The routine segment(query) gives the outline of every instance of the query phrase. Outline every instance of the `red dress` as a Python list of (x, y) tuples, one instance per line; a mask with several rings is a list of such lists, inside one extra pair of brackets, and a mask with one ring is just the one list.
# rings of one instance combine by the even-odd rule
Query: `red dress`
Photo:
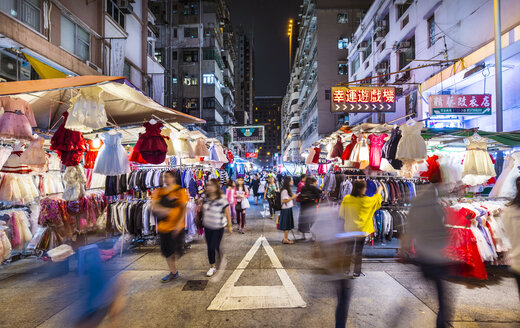
[(421, 178), (422, 177), (426, 177), (430, 182), (434, 183), (438, 183), (442, 181), (440, 168), (440, 164), (436, 161), (438, 160), (438, 155), (434, 155), (427, 158), (426, 161), (428, 169), (429, 170), (420, 173)]
[(377, 170), (379, 170), (381, 162), (381, 157), (383, 145), (385, 144), (385, 140), (388, 136), (389, 135), (383, 133), (382, 135), (376, 136), (375, 134), (371, 134), (368, 138), (370, 141), (369, 161), (371, 167)]
[(314, 156), (312, 162), (312, 163), (317, 164), (319, 163), (319, 160), (321, 152), (321, 148), (319, 147), (315, 147), (314, 150), (315, 151)]
[(66, 166), (75, 166), (79, 164), (83, 158), (83, 154), (87, 149), (84, 137), (81, 132), (66, 129), (65, 126), (68, 116), (68, 112), (63, 112), (64, 122), (59, 127), (54, 134), (51, 140), (51, 144), (50, 149), (56, 151), (60, 157), (62, 163)]
[(353, 134), (351, 138), (351, 142), (345, 148), (342, 155), (341, 156), (342, 161), (349, 160), (352, 151), (357, 142), (357, 137)]
[(145, 161), (139, 152), (135, 150), (135, 146), (131, 148), (130, 156), (129, 157), (129, 161), (132, 162), (144, 164), (148, 164), (149, 163)]
[(148, 163), (153, 164), (160, 164), (164, 162), (166, 157), (167, 149), (167, 145), (161, 133), (161, 129), (163, 126), (163, 124), (159, 122), (152, 125), (148, 121), (142, 125), (146, 128), (145, 132), (140, 136), (134, 148), (133, 152), (139, 152), (144, 160)]
[(478, 250), (477, 242), (472, 232), (469, 228), (471, 222), (467, 219), (468, 215), (471, 218), (475, 217), (475, 213), (466, 208), (456, 209), (448, 207), (446, 210), (446, 223), (448, 226), (448, 242), (445, 251), (447, 258), (452, 261), (459, 263), (457, 270), (454, 274), (466, 277), (470, 277), (480, 279), (487, 279), (487, 272)]
[(341, 138), (342, 137), (338, 137), (337, 140), (336, 144), (334, 146), (331, 154), (331, 158), (340, 157), (341, 157), (344, 150), (343, 145)]
[(98, 139), (99, 143), (99, 145), (95, 145), (93, 140), (87, 140), (86, 142), (88, 145), (88, 150), (85, 156), (85, 163), (84, 168), (87, 169), (93, 169), (94, 167), (95, 161), (99, 152), (100, 149), (104, 143), (101, 139)]

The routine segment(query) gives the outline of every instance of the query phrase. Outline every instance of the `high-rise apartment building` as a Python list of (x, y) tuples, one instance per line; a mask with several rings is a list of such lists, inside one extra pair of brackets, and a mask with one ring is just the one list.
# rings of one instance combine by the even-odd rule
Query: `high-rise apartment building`
[(254, 44), (252, 34), (247, 33), (241, 25), (237, 30), (235, 35), (237, 43), (236, 44), (236, 48), (235, 77), (236, 100), (235, 117), (238, 124), (248, 124), (252, 123), (254, 99)]
[(166, 104), (175, 109), (206, 120), (205, 130), (210, 136), (218, 138), (227, 143), (229, 136), (228, 127), (235, 122), (234, 114), (235, 102), (234, 96), (235, 88), (234, 72), (235, 52), (235, 41), (230, 19), (229, 9), (225, 0), (182, 1), (178, 0), (158, 0), (150, 1), (150, 5), (157, 18), (157, 23), (160, 37), (157, 43), (156, 54), (166, 69), (165, 88)]
[(281, 154), (281, 107), (283, 97), (279, 96), (256, 96), (255, 98), (253, 116), (253, 125), (263, 125), (265, 130), (265, 142), (263, 143), (256, 144), (258, 152), (258, 164), (262, 166), (273, 166), (279, 163), (279, 161)]
[(302, 149), (309, 147), (322, 136), (327, 135), (335, 130), (340, 119), (339, 115), (330, 112), (330, 89), (337, 84), (347, 82), (348, 75), (347, 60), (348, 55), (347, 50), (352, 35), (370, 6), (371, 1), (317, 0), (303, 0), (298, 21), (298, 46), (293, 61), (290, 78), (282, 108), (282, 139), (283, 157), (284, 161), (301, 162)]

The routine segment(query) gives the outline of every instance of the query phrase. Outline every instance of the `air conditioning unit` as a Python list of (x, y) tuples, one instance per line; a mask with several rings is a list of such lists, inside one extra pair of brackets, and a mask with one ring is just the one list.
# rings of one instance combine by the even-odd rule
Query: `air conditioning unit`
[(358, 46), (358, 50), (361, 51), (365, 51), (368, 47), (368, 41), (362, 41), (364, 42), (360, 42)]
[(126, 14), (132, 14), (133, 12), (133, 7), (130, 2), (132, 1), (128, 0), (118, 0), (118, 6), (121, 11)]
[(409, 41), (403, 41), (398, 43), (398, 47), (397, 47), (399, 51), (405, 51), (410, 49), (411, 47), (411, 42)]
[(388, 62), (383, 62), (379, 63), (376, 67), (376, 71), (379, 73), (383, 73), (387, 71), (388, 67)]
[(5, 52), (0, 52), (0, 76), (6, 79), (15, 81), (22, 80), (30, 80), (31, 76), (29, 65), (21, 65), (20, 61), (15, 55)]
[(375, 31), (381, 31), (386, 29), (387, 27), (387, 21), (385, 20), (381, 20), (383, 21), (377, 21), (376, 24)]
[(385, 35), (386, 36), (382, 30), (380, 31), (376, 31), (374, 34), (374, 41), (379, 42), (384, 39)]

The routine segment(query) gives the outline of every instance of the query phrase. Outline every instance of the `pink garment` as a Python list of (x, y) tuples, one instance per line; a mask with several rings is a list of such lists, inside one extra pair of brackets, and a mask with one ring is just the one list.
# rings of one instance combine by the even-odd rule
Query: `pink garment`
[(17, 220), (17, 219), (14, 214), (12, 212), (11, 217), (10, 223), (12, 230), (12, 236), (11, 245), (13, 249), (17, 248), (21, 243), (21, 231), (19, 231), (19, 226)]
[(233, 188), (234, 191), (235, 205), (238, 201), (238, 197), (239, 199), (240, 194), (242, 194), (242, 197), (247, 199), (248, 197), (249, 199), (249, 191), (247, 187), (245, 186), (244, 185), (245, 194), (244, 191), (237, 191), (237, 187)]
[(226, 195), (228, 202), (230, 205), (231, 206), (235, 206), (236, 204), (235, 188), (228, 187), (226, 190)]
[(370, 141), (370, 152), (369, 156), (370, 162), (370, 166), (375, 169), (379, 169), (381, 164), (381, 157), (383, 145), (385, 144), (385, 140), (388, 136), (389, 135), (383, 133), (382, 135), (376, 136), (375, 134), (371, 134), (368, 138)]

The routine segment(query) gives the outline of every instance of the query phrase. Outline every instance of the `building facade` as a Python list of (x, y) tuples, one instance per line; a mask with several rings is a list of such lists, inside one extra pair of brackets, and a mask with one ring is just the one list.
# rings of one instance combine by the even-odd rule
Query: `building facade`
[(265, 142), (263, 143), (256, 144), (258, 156), (258, 162), (259, 166), (274, 166), (280, 163), (281, 155), (281, 109), (283, 97), (279, 96), (255, 96), (253, 119), (253, 125), (263, 125), (265, 130)]
[(235, 114), (236, 121), (239, 125), (252, 123), (254, 99), (254, 47), (253, 36), (245, 31), (241, 25), (236, 32), (236, 47), (235, 76), (236, 101)]
[(234, 114), (235, 104), (234, 94), (235, 90), (234, 70), (235, 54), (235, 41), (230, 19), (229, 8), (224, 0), (191, 1), (169, 0), (150, 1), (150, 5), (157, 18), (157, 23), (160, 37), (157, 41), (155, 52), (166, 70), (165, 87), (166, 104), (170, 107), (197, 117), (205, 119), (208, 123), (203, 127), (209, 136), (218, 138), (226, 144), (229, 139), (229, 126), (235, 122)]
[(330, 113), (330, 88), (336, 84), (346, 82), (348, 77), (347, 62), (350, 39), (370, 5), (370, 1), (313, 0), (304, 0), (301, 9), (298, 21), (298, 45), (294, 58), (288, 86), (282, 107), (282, 138), (283, 160), (293, 162), (301, 162), (301, 150), (309, 147), (322, 136), (329, 134), (337, 128), (340, 115)]
[(0, 2), (0, 79), (10, 81), (83, 75), (100, 75), (125, 76), (137, 87), (161, 103), (163, 94), (161, 85), (163, 80), (164, 70), (154, 57), (154, 41), (157, 34), (154, 24), (154, 17), (148, 9), (146, 0), (123, 1), (109, 0), (77, 1), (67, 0), (15, 0)]
[[(396, 113), (349, 114), (349, 123), (353, 125), (363, 122), (388, 122), (408, 115), (422, 119), (431, 127), (445, 127), (478, 128), (489, 131), (496, 130), (494, 39), (493, 1), (468, 0), (454, 1), (430, 1), (426, 0), (406, 1), (377, 0), (373, 4), (357, 30), (349, 47), (348, 70), (349, 80), (375, 85), (396, 86)], [(512, 0), (501, 0), (501, 15), (503, 64), (503, 89), (504, 131), (511, 131), (520, 129), (520, 122), (514, 118), (519, 115), (520, 97), (516, 89), (519, 77), (518, 61), (520, 57), (520, 17), (516, 14), (520, 9), (520, 2)], [(457, 95), (491, 94), (492, 115), (430, 115), (429, 95), (452, 95), (455, 101), (466, 101), (465, 97), (457, 97)]]

